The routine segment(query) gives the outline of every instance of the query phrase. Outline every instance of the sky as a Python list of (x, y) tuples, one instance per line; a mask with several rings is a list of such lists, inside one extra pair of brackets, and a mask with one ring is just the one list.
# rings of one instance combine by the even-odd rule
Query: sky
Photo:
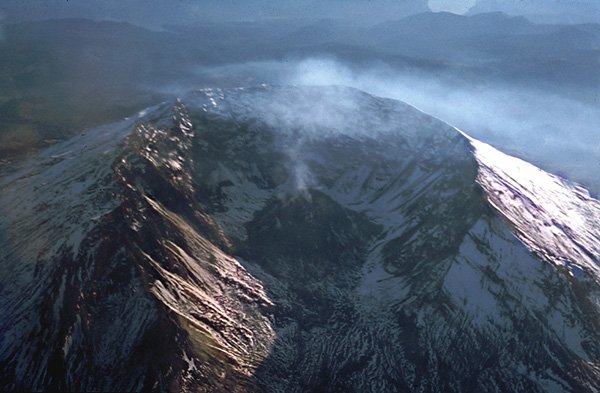
[(429, 0), (428, 3), (429, 8), (434, 12), (439, 12), (443, 11), (446, 12), (450, 12), (458, 14), (464, 14), (468, 12), (475, 4), (477, 0)]
[(329, 18), (349, 19), (356, 23), (373, 23), (389, 20), (400, 19), (406, 16), (431, 10), (435, 12), (443, 11), (460, 14), (501, 11), (511, 15), (522, 15), (541, 22), (547, 21), (573, 23), (594, 21), (600, 23), (600, 0), (594, 0), (93, 0), (0, 0), (0, 14), (5, 13), (8, 22), (24, 20), (75, 17), (125, 21), (141, 25), (153, 24), (159, 26), (163, 24), (188, 23), (194, 21), (252, 20), (270, 18), (292, 18), (296, 17), (324, 19)]
[(247, 21), (276, 18), (311, 18), (322, 19), (331, 18), (350, 19), (357, 23), (372, 22), (389, 19), (399, 19), (409, 15), (428, 11), (427, 0), (96, 0), (92, 1), (84, 0), (0, 0), (0, 12), (4, 11), (9, 18), (15, 21), (37, 19), (45, 19), (61, 17), (83, 17), (93, 19), (116, 20), (145, 25), (150, 21), (154, 24), (167, 23), (165, 24), (188, 23), (192, 21), (208, 22), (231, 21)]
[(600, 23), (600, 1), (596, 0), (477, 0), (475, 5), (471, 8), (470, 13), (479, 13), (499, 11), (511, 15), (522, 15), (535, 22), (548, 23), (573, 23), (571, 24), (593, 22)]

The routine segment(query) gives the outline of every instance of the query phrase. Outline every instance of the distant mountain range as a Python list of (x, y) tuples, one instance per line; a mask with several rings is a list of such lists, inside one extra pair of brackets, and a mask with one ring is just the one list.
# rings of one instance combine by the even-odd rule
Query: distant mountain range
[(570, 26), (534, 24), (521, 17), (509, 17), (501, 13), (482, 14), (469, 17), (443, 13), (424, 13), (371, 27), (361, 27), (330, 19), (282, 19), (257, 22), (196, 24), (184, 26), (167, 25), (167, 30), (153, 31), (118, 22), (100, 22), (82, 19), (49, 20), (6, 25), (0, 48), (4, 55), (0, 59), (0, 151), (4, 157), (11, 157), (35, 147), (45, 146), (85, 128), (113, 121), (168, 96), (170, 85), (193, 87), (230, 86), (276, 82), (268, 70), (252, 76), (231, 74), (218, 78), (198, 73), (198, 67), (272, 60), (280, 61), (321, 55), (334, 56), (346, 63), (359, 65), (382, 62), (398, 70), (416, 71), (452, 81), (458, 85), (468, 83), (506, 83), (564, 95), (593, 104), (600, 84), (599, 61), (600, 26), (594, 24)]

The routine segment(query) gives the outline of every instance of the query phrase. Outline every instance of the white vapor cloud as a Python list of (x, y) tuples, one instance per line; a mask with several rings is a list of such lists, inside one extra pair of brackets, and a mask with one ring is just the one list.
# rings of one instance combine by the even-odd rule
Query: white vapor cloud
[[(501, 83), (466, 84), (412, 70), (399, 70), (382, 63), (375, 63), (368, 66), (349, 65), (332, 57), (314, 57), (297, 60), (253, 62), (212, 67), (202, 67), (195, 70), (196, 76), (205, 81), (213, 81), (218, 87), (225, 80), (242, 85), (266, 83), (285, 85), (336, 85), (353, 87), (378, 96), (401, 100), (468, 133), (472, 136), (535, 164), (547, 170), (583, 184), (596, 193), (600, 193), (600, 180), (596, 174), (600, 163), (600, 110), (590, 105), (544, 91)], [(326, 123), (339, 121), (330, 113), (319, 113), (318, 108), (306, 109), (312, 118)], [(268, 108), (271, 116), (282, 116), (275, 103)]]
[(507, 152), (528, 160), (550, 171), (564, 175), (592, 188), (596, 192), (600, 192), (600, 183), (596, 174), (600, 159), (600, 113), (597, 108), (568, 98), (530, 89), (501, 85), (456, 86), (437, 78), (418, 73), (397, 71), (383, 65), (357, 69), (345, 65), (331, 58), (315, 58), (298, 62), (288, 76), (289, 83), (303, 85), (338, 85), (351, 86), (375, 95), (402, 100), (431, 115), (458, 127), (474, 137), (493, 144)]

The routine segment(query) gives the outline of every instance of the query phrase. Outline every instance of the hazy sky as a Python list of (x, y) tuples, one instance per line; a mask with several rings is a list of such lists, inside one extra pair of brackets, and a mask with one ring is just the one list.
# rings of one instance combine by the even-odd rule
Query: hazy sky
[(600, 0), (477, 0), (475, 5), (470, 11), (473, 13), (478, 13), (500, 11), (512, 15), (523, 15), (536, 22), (553, 23), (571, 23), (600, 22)]
[(450, 12), (458, 14), (463, 14), (470, 10), (470, 8), (474, 6), (477, 0), (429, 0), (428, 3), (429, 7), (432, 11), (437, 12), (441, 11)]
[(93, 0), (0, 0), (0, 14), (5, 13), (8, 22), (24, 20), (72, 17), (80, 17), (126, 21), (137, 24), (159, 26), (166, 24), (230, 20), (252, 20), (268, 18), (285, 18), (296, 17), (321, 19), (326, 18), (338, 18), (351, 20), (355, 23), (365, 23), (399, 19), (408, 15), (429, 11), (443, 11), (463, 14), (469, 11), (473, 13), (499, 11), (515, 15), (522, 15), (549, 20), (555, 22), (600, 21), (600, 0)]
[(93, 0), (0, 0), (0, 14), (2, 10), (11, 19), (16, 21), (23, 20), (74, 17), (82, 17), (96, 19), (121, 20), (139, 24), (161, 24), (188, 23), (194, 21), (208, 22), (229, 21), (248, 21), (272, 18), (314, 18), (318, 19), (331, 18), (350, 19), (357, 23), (401, 18), (409, 15), (428, 11), (427, 0)]

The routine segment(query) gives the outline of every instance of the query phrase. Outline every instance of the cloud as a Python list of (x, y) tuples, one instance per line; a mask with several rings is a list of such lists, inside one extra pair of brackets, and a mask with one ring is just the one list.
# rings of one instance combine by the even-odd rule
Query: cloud
[(338, 85), (351, 86), (375, 95), (402, 100), (433, 116), (445, 121), (484, 141), (492, 143), (505, 151), (530, 161), (550, 171), (562, 174), (593, 188), (596, 192), (600, 191), (600, 184), (595, 173), (600, 161), (600, 111), (590, 105), (543, 91), (513, 86), (509, 84), (484, 84), (472, 85), (451, 83), (439, 78), (417, 72), (395, 70), (383, 64), (360, 68), (354, 68), (330, 58), (315, 58), (300, 61), (288, 75), (288, 83), (307, 85)]
[[(221, 86), (223, 81), (244, 86), (266, 83), (284, 85), (336, 85), (353, 87), (371, 94), (403, 101), (466, 132), (470, 135), (550, 171), (581, 183), (600, 194), (600, 180), (596, 174), (600, 160), (600, 111), (591, 105), (541, 90), (505, 83), (466, 83), (414, 70), (399, 70), (382, 63), (373, 63), (369, 65), (354, 65), (340, 61), (333, 57), (322, 56), (309, 58), (281, 61), (252, 62), (212, 67), (198, 67), (193, 75), (205, 85)], [(303, 109), (290, 112), (290, 105), (280, 98), (264, 103), (264, 118), (293, 125), (300, 122), (308, 127), (319, 125), (318, 129), (337, 128), (349, 124), (346, 114), (337, 114), (309, 101), (294, 103)], [(319, 102), (344, 99), (341, 104), (351, 108), (355, 104), (348, 95), (337, 97), (320, 97)]]

